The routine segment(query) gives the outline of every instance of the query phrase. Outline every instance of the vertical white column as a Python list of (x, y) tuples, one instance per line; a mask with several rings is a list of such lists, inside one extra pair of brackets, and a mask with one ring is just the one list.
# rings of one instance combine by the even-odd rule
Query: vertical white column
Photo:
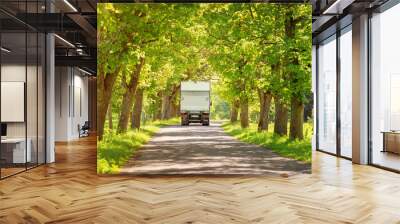
[[(54, 34), (50, 33), (46, 35), (46, 97), (46, 147), (46, 163), (50, 163), (55, 162), (55, 146), (54, 142), (55, 130), (55, 45)], [(46, 5), (48, 13), (54, 11), (54, 7), (49, 0)]]
[(352, 102), (352, 159), (354, 163), (361, 164), (368, 164), (368, 15), (365, 14), (353, 19), (352, 30), (352, 76), (352, 93), (353, 97)]
[(47, 72), (46, 83), (47, 90), (46, 94), (47, 100), (46, 116), (47, 114), (46, 120), (47, 124), (46, 131), (47, 137), (46, 135), (47, 150), (46, 148), (47, 163), (55, 162), (55, 147), (54, 143), (55, 129), (55, 63), (54, 46), (55, 48), (54, 39), (54, 34), (47, 34), (47, 43), (46, 41), (47, 49), (46, 55), (47, 65)]

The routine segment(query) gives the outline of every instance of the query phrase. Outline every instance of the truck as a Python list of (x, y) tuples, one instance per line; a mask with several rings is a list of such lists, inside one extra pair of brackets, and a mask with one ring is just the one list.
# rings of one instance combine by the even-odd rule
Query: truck
[(210, 123), (210, 110), (211, 102), (210, 98), (211, 90), (211, 85), (210, 81), (181, 81), (180, 97), (180, 106), (181, 124), (182, 126), (187, 125), (191, 123), (199, 123), (207, 127)]

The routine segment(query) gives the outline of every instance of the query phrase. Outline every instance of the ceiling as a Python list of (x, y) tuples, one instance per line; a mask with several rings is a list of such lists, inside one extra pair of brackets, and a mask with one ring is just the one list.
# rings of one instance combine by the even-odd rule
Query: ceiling
[(323, 39), (335, 33), (337, 29), (340, 29), (352, 23), (352, 18), (359, 15), (363, 13), (371, 12), (390, 0), (311, 0), (313, 7), (313, 24), (312, 28), (313, 38), (313, 42), (314, 44), (319, 42)]
[[(12, 52), (8, 55), (10, 59), (12, 55), (24, 54), (25, 40), (24, 35), (19, 34), (25, 32), (26, 30), (34, 32), (50, 32), (55, 33), (55, 44), (56, 66), (77, 66), (94, 74), (96, 73), (96, 63), (97, 53), (96, 49), (97, 15), (96, 8), (97, 0), (47, 0), (47, 5), (45, 0), (0, 0), (0, 15), (1, 29), (4, 37), (8, 43), (7, 47), (14, 48)], [(27, 50), (28, 55), (37, 48), (28, 44)]]

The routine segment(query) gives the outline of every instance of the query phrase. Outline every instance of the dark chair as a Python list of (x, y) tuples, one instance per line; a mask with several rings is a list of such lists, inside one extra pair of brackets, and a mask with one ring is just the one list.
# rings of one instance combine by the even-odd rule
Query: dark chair
[(80, 125), (78, 125), (79, 133), (79, 138), (84, 137), (90, 136), (89, 135), (90, 125), (89, 121), (85, 121), (84, 125), (80, 127)]

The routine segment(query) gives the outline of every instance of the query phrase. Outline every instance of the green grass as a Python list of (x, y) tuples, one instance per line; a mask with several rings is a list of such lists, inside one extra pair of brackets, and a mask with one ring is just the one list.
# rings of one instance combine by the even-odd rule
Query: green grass
[(158, 121), (150, 122), (140, 128), (140, 130), (128, 130), (127, 133), (121, 134), (117, 134), (115, 130), (106, 129), (102, 141), (98, 141), (97, 152), (97, 172), (100, 174), (110, 174), (119, 173), (121, 167), (134, 155), (135, 151), (148, 141), (154, 133), (156, 133), (160, 127), (168, 125), (172, 125), (180, 123), (180, 118), (172, 118), (174, 119)]
[(240, 140), (245, 142), (259, 145), (272, 150), (282, 156), (291, 158), (308, 163), (311, 163), (312, 156), (311, 149), (311, 139), (313, 126), (309, 123), (304, 124), (304, 140), (291, 140), (286, 136), (278, 136), (273, 133), (273, 124), (269, 126), (269, 131), (259, 132), (257, 130), (257, 124), (250, 124), (249, 128), (242, 129), (239, 123), (224, 123), (222, 126), (225, 131), (229, 134)]

